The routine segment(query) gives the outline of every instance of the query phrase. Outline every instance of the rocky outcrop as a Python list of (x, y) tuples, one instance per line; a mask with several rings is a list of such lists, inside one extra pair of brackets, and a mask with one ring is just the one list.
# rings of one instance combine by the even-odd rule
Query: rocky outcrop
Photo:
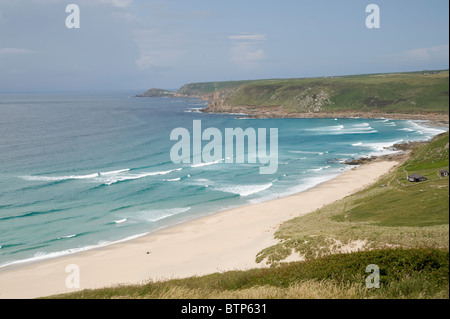
[(153, 88), (146, 91), (146, 92), (140, 95), (136, 95), (136, 97), (173, 97), (175, 96), (175, 92), (170, 91), (161, 89)]
[[(329, 105), (333, 105), (330, 92), (324, 89), (316, 89), (309, 87), (296, 96), (290, 99), (286, 100), (280, 105), (287, 110), (298, 111), (309, 113), (321, 112), (324, 106)], [(273, 98), (276, 100), (276, 93)]]

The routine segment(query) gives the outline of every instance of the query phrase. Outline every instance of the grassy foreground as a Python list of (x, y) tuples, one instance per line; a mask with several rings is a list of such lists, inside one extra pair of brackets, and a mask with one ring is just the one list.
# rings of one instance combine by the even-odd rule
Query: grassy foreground
[[(449, 298), (449, 251), (433, 249), (387, 249), (381, 250), (333, 255), (304, 262), (294, 262), (277, 267), (244, 271), (232, 271), (204, 276), (158, 282), (152, 282), (142, 285), (119, 286), (110, 288), (83, 291), (54, 297), (59, 298), (81, 298), (96, 299), (117, 298), (138, 299), (142, 298), (185, 299), (230, 299), (269, 299), (296, 298), (305, 299), (318, 298), (322, 299), (401, 298)], [(372, 263), (380, 268), (380, 288), (367, 288), (366, 280), (370, 273), (366, 273), (366, 267)]]
[[(147, 283), (143, 285), (133, 285), (83, 291), (54, 297), (59, 298), (155, 298), (173, 299), (178, 298), (262, 299), (277, 298), (319, 298), (323, 299), (370, 298), (449, 298), (449, 180), (436, 173), (443, 169), (449, 169), (449, 134), (445, 133), (415, 150), (409, 160), (393, 172), (384, 177), (371, 187), (312, 213), (283, 223), (275, 235), (281, 242), (264, 250), (257, 257), (258, 261), (266, 260), (274, 267), (212, 274), (206, 276)], [(369, 275), (365, 268), (372, 263), (380, 268), (380, 288), (367, 289), (366, 280)], [(350, 245), (356, 241), (364, 242), (363, 248), (367, 250), (341, 254), (343, 247)], [(429, 181), (421, 183), (411, 183), (406, 180), (406, 173), (411, 174), (417, 172), (427, 177)], [(301, 262), (279, 263), (293, 253), (302, 255), (306, 260)]]

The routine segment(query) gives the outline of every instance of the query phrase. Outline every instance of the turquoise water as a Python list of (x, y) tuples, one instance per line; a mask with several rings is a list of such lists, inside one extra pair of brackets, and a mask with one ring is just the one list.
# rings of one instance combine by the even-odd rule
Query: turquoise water
[[(63, 255), (137, 237), (160, 228), (232, 207), (284, 196), (305, 190), (340, 174), (347, 169), (344, 160), (372, 154), (376, 155), (393, 151), (384, 147), (403, 141), (428, 139), (444, 130), (427, 126), (427, 122), (383, 119), (247, 119), (233, 115), (199, 113), (198, 109), (205, 106), (205, 102), (194, 99), (148, 98), (134, 98), (134, 92), (119, 94), (80, 94), (76, 95), (56, 94), (0, 94), (0, 266)], [(225, 159), (204, 163), (172, 163), (169, 152), (176, 141), (169, 140), (173, 128), (183, 127), (192, 132), (193, 120), (201, 120), (203, 129), (213, 127), (224, 132), (225, 128), (273, 128), (278, 128), (278, 171), (274, 174), (259, 174), (260, 163), (225, 163)]]

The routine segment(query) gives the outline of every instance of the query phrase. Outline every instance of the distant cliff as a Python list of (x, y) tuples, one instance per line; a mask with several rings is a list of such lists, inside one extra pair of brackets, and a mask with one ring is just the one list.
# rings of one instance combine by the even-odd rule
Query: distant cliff
[(146, 92), (140, 95), (136, 95), (136, 97), (173, 97), (175, 94), (175, 92), (170, 91), (161, 89), (153, 88), (146, 91)]
[(240, 81), (192, 83), (184, 86), (177, 91), (177, 95), (193, 97), (199, 97), (210, 102), (205, 112), (245, 113), (255, 117), (318, 117), (341, 116), (345, 117), (358, 116), (377, 117), (381, 114), (394, 117), (400, 117), (419, 118), (424, 115), (434, 115), (438, 120), (441, 116), (444, 122), (448, 122), (449, 106), (449, 71), (429, 71), (402, 73), (379, 74), (298, 79), (281, 79)]

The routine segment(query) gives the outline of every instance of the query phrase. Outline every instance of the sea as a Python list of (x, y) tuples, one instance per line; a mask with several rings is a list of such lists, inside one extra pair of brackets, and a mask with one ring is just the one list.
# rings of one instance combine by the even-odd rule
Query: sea
[[(391, 146), (396, 143), (428, 140), (447, 129), (433, 126), (426, 121), (351, 118), (301, 119), (251, 119), (242, 114), (212, 114), (199, 112), (208, 102), (192, 98), (136, 98), (137, 92), (117, 92), (113, 93), (54, 93), (0, 94), (0, 268), (66, 255), (133, 239), (166, 227), (235, 207), (286, 196), (304, 191), (339, 175), (350, 168), (343, 162), (364, 156), (388, 154), (397, 152)], [(260, 168), (268, 164), (246, 160), (242, 163), (225, 157), (211, 161), (174, 163), (170, 153), (177, 141), (169, 137), (175, 128), (183, 128), (192, 133), (195, 120), (201, 120), (202, 130), (213, 127), (224, 133), (227, 128), (257, 129), (266, 128), (268, 146), (270, 128), (278, 128), (278, 167), (274, 174), (260, 174)], [(201, 141), (202, 148), (209, 142)], [(221, 143), (225, 147), (224, 137)]]

